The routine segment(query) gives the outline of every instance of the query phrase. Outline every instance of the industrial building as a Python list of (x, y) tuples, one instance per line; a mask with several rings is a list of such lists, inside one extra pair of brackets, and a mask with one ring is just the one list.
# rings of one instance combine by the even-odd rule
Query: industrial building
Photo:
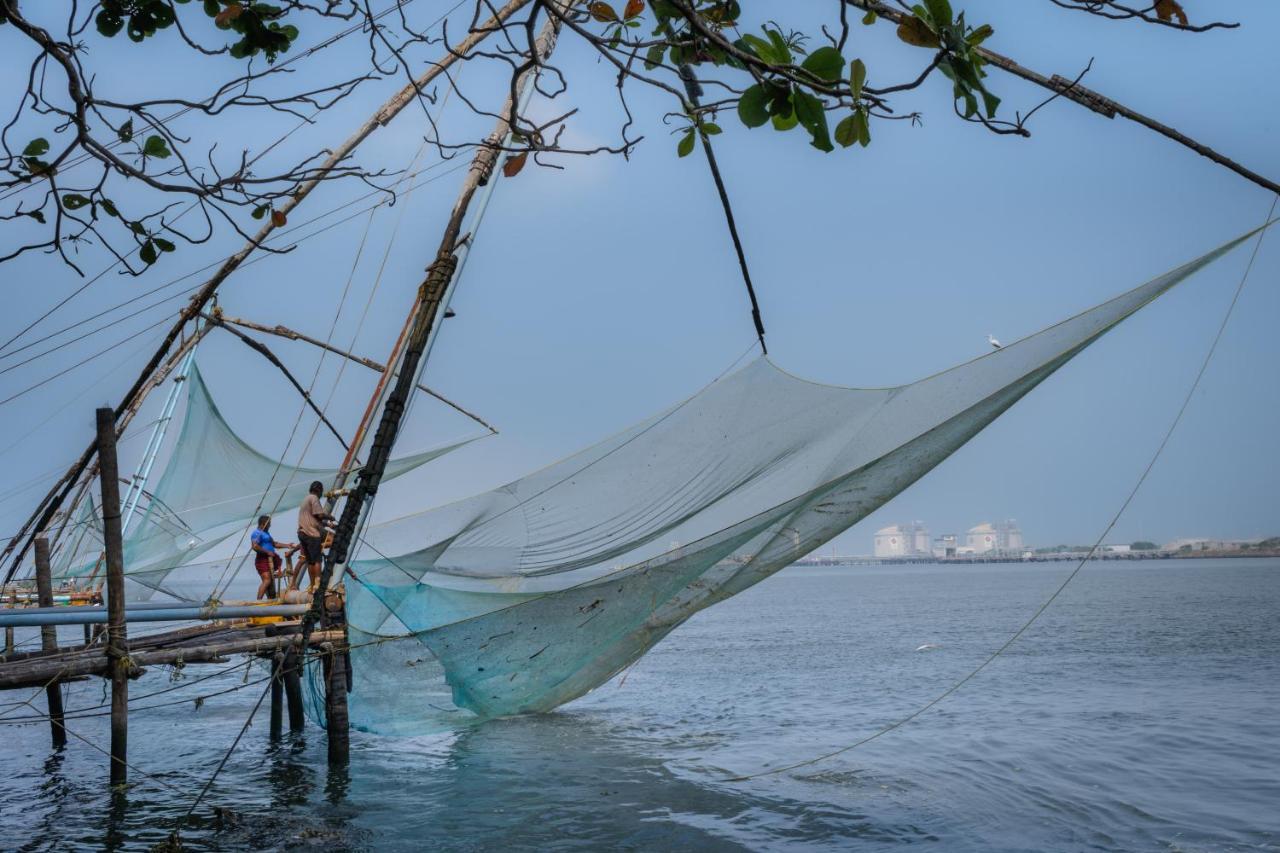
[(975, 554), (1021, 554), (1024, 548), (1022, 533), (1013, 518), (1008, 520), (992, 523), (982, 523), (970, 529), (966, 536), (965, 551)]
[(879, 557), (923, 557), (932, 556), (931, 543), (927, 529), (921, 521), (892, 525), (878, 530), (874, 535), (874, 556)]

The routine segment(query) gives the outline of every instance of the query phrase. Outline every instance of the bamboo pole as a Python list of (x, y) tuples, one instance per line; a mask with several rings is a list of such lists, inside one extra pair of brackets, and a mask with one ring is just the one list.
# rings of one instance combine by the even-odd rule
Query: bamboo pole
[[(450, 215), (433, 261), (419, 290), (412, 309), (365, 416), (340, 469), (335, 489), (342, 487), (365, 440), (373, 409), (394, 375), (395, 385), (385, 398), (366, 464), (359, 471), (356, 485), (347, 496), (310, 608), (303, 622), (304, 639), (325, 616), (324, 597), (336, 566), (344, 565), (367, 506), (376, 495), (411, 396), (423, 366), (437, 318), (454, 281), (460, 257), (464, 260), (475, 233), (465, 241), (460, 240), (462, 224), (472, 201), (482, 187), (492, 191), (491, 178), (505, 142), (511, 131), (507, 117), (517, 111), (542, 63), (554, 50), (559, 29), (560, 15), (550, 15), (535, 43), (533, 60), (514, 83), (487, 143), (477, 150)], [(573, 6), (576, 0), (560, 0), (561, 15)]]
[[(66, 483), (64, 495), (74, 490), (75, 494), (66, 513), (51, 538), (51, 544), (56, 547), (65, 531), (82, 499), (87, 495), (98, 470), (98, 466), (93, 464), (81, 470), (84, 475), (74, 474), (75, 464), (50, 490), (0, 556), (1, 563), (21, 541), (22, 547), (13, 558), (5, 576), (5, 584), (13, 578), (36, 534), (45, 531), (52, 518), (36, 524), (48, 504)], [(208, 331), (208, 326), (200, 328), (191, 336), (183, 341), (179, 347), (151, 377), (143, 391), (119, 419), (116, 430), (118, 438), (122, 436), (140, 409), (146, 395), (160, 385), (198, 343)], [(92, 448), (96, 450), (96, 438)], [(95, 565), (94, 575), (99, 570)], [(69, 484), (66, 478), (72, 478)]]
[[(505, 22), (533, 0), (510, 0), (483, 23), (473, 28), (461, 42), (449, 47), (445, 55), (386, 102), (316, 168), (316, 176), (300, 184), (297, 190), (277, 208), (281, 223), (324, 180), (326, 175), (349, 157), (378, 128), (384, 126), (413, 102), (421, 91), (457, 62), (467, 61), (472, 51), (489, 35), (502, 30)], [(275, 217), (268, 217), (267, 221), (254, 237), (228, 258), (192, 298), (184, 309), (115, 411), (117, 418), (137, 402), (150, 375), (161, 362), (188, 322), (197, 316), (212, 299), (218, 288), (275, 230)], [(93, 459), (97, 448), (92, 443), (51, 491), (51, 495), (32, 516), (35, 531), (42, 531)], [(20, 557), (11, 562), (4, 582), (10, 581), (20, 562)], [(24, 528), (24, 537), (32, 522), (30, 518)], [(12, 542), (0, 558), (4, 558), (12, 548)]]
[[(44, 537), (38, 537), (35, 541), (35, 557), (37, 586), (40, 607), (53, 607), (49, 541)], [(67, 741), (64, 719), (61, 685), (55, 681), (46, 687), (47, 708), (50, 720), (52, 744), (56, 750), (65, 747)], [(41, 627), (42, 650), (47, 653), (54, 653), (58, 650), (57, 631), (56, 626)]]
[[(1010, 58), (980, 46), (976, 52), (986, 61), (1006, 72), (1058, 94), (1107, 118), (1113, 118), (1118, 115), (1141, 125), (1226, 168), (1249, 181), (1280, 195), (1280, 184), (1250, 169), (1173, 128), (1058, 75), (1048, 77), (1022, 65)], [(864, 11), (869, 11), (894, 23), (900, 24), (912, 15), (877, 0), (843, 0), (848, 4)]]
[[(386, 372), (386, 365), (375, 360), (348, 352), (326, 342), (281, 325), (269, 326), (240, 318), (229, 317), (215, 311), (215, 315), (225, 323), (292, 340), (299, 340), (381, 373)], [(483, 419), (455, 402), (419, 382), (417, 389), (440, 401), (494, 433), (499, 431)]]
[(106, 655), (110, 662), (111, 688), (111, 713), (110, 782), (113, 787), (128, 783), (127, 748), (128, 681), (130, 663), (128, 659), (124, 582), (123, 548), (114, 409), (107, 407), (97, 409), (97, 434), (102, 502), (104, 543), (106, 555), (109, 621)]

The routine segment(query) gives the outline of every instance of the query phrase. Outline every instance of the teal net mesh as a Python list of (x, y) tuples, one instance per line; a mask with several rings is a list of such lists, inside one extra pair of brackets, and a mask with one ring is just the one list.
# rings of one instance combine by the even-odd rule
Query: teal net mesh
[(847, 529), (929, 471), (1091, 342), (1151, 300), (1247, 238), (1243, 238), (1091, 310), (961, 366), (907, 385), (873, 389), (833, 387), (796, 378), (762, 357), (661, 413), (554, 465), (479, 496), (369, 527), (361, 554), (377, 556), (353, 564), (359, 579), (346, 582), (355, 684), (350, 703), (353, 724), (374, 731), (420, 731), (460, 717), (480, 718), (544, 711), (582, 695), (627, 666), (688, 617), (755, 584)]
[[(211, 396), (194, 362), (185, 381), (186, 407), (180, 430), (158, 480), (145, 498), (125, 534), (125, 566), (136, 599), (162, 589), (179, 597), (202, 597), (210, 592), (207, 580), (227, 565), (227, 560), (198, 563), (192, 562), (228, 537), (237, 535), (254, 524), (259, 513), (286, 513), (299, 508), (312, 481), (334, 482), (337, 468), (317, 468), (279, 462), (253, 448), (230, 427)], [(58, 577), (86, 577), (101, 554), (101, 535), (92, 503), (86, 500), (76, 514), (77, 537), (58, 567)], [(394, 479), (470, 442), (470, 438), (390, 461), (385, 479)], [(181, 567), (192, 577), (193, 586), (182, 591), (164, 585), (172, 572)], [(281, 538), (292, 538), (293, 518), (283, 518), (276, 528)]]

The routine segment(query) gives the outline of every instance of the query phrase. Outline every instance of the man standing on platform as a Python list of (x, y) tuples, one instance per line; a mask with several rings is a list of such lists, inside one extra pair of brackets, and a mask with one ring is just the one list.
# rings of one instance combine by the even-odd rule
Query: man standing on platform
[[(323, 558), (324, 537), (327, 531), (327, 525), (334, 521), (334, 517), (325, 511), (320, 499), (324, 492), (323, 484), (319, 481), (315, 481), (310, 484), (309, 493), (300, 507), (298, 517), (298, 538), (303, 555), (302, 563), (306, 566), (309, 577), (310, 588), (314, 589), (320, 576)], [(298, 588), (302, 571), (300, 564), (290, 583), (290, 589)]]

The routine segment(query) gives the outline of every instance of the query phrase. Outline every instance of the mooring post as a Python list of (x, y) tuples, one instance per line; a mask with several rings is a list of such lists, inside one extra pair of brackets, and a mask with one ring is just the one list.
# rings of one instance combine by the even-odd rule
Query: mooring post
[[(53, 607), (53, 601), (49, 544), (46, 537), (41, 536), (35, 539), (34, 546), (38, 601), (40, 607)], [(64, 719), (61, 685), (56, 681), (46, 686), (47, 705), (51, 728), (52, 745), (56, 749), (64, 747), (67, 741)], [(41, 631), (42, 649), (46, 652), (57, 652), (58, 646), (56, 626), (42, 626)]]
[(83, 632), (84, 644), (86, 648), (92, 643), (91, 626), (86, 623), (83, 627)]
[(349, 758), (349, 722), (347, 698), (346, 650), (328, 643), (324, 650), (327, 661), (326, 717), (328, 742), (328, 758), (331, 765), (345, 765)]
[(298, 652), (296, 645), (292, 644), (286, 648), (283, 664), (284, 669), (283, 680), (288, 710), (290, 732), (301, 732), (305, 726), (305, 721), (300, 677), (301, 657)]
[(280, 738), (282, 734), (283, 712), (282, 702), (283, 698), (283, 678), (284, 654), (278, 650), (272, 655), (272, 677), (270, 689), (270, 736), (273, 741)]
[(125, 608), (124, 575), (118, 464), (116, 446), (115, 414), (113, 408), (105, 407), (96, 410), (97, 442), (101, 490), (108, 604), (107, 656), (111, 662), (111, 756), (110, 781), (112, 786), (125, 784), (127, 780), (128, 657)]
[(14, 628), (11, 626), (6, 626), (5, 631), (5, 643), (4, 654), (6, 658), (12, 656), (15, 651), (15, 639)]

